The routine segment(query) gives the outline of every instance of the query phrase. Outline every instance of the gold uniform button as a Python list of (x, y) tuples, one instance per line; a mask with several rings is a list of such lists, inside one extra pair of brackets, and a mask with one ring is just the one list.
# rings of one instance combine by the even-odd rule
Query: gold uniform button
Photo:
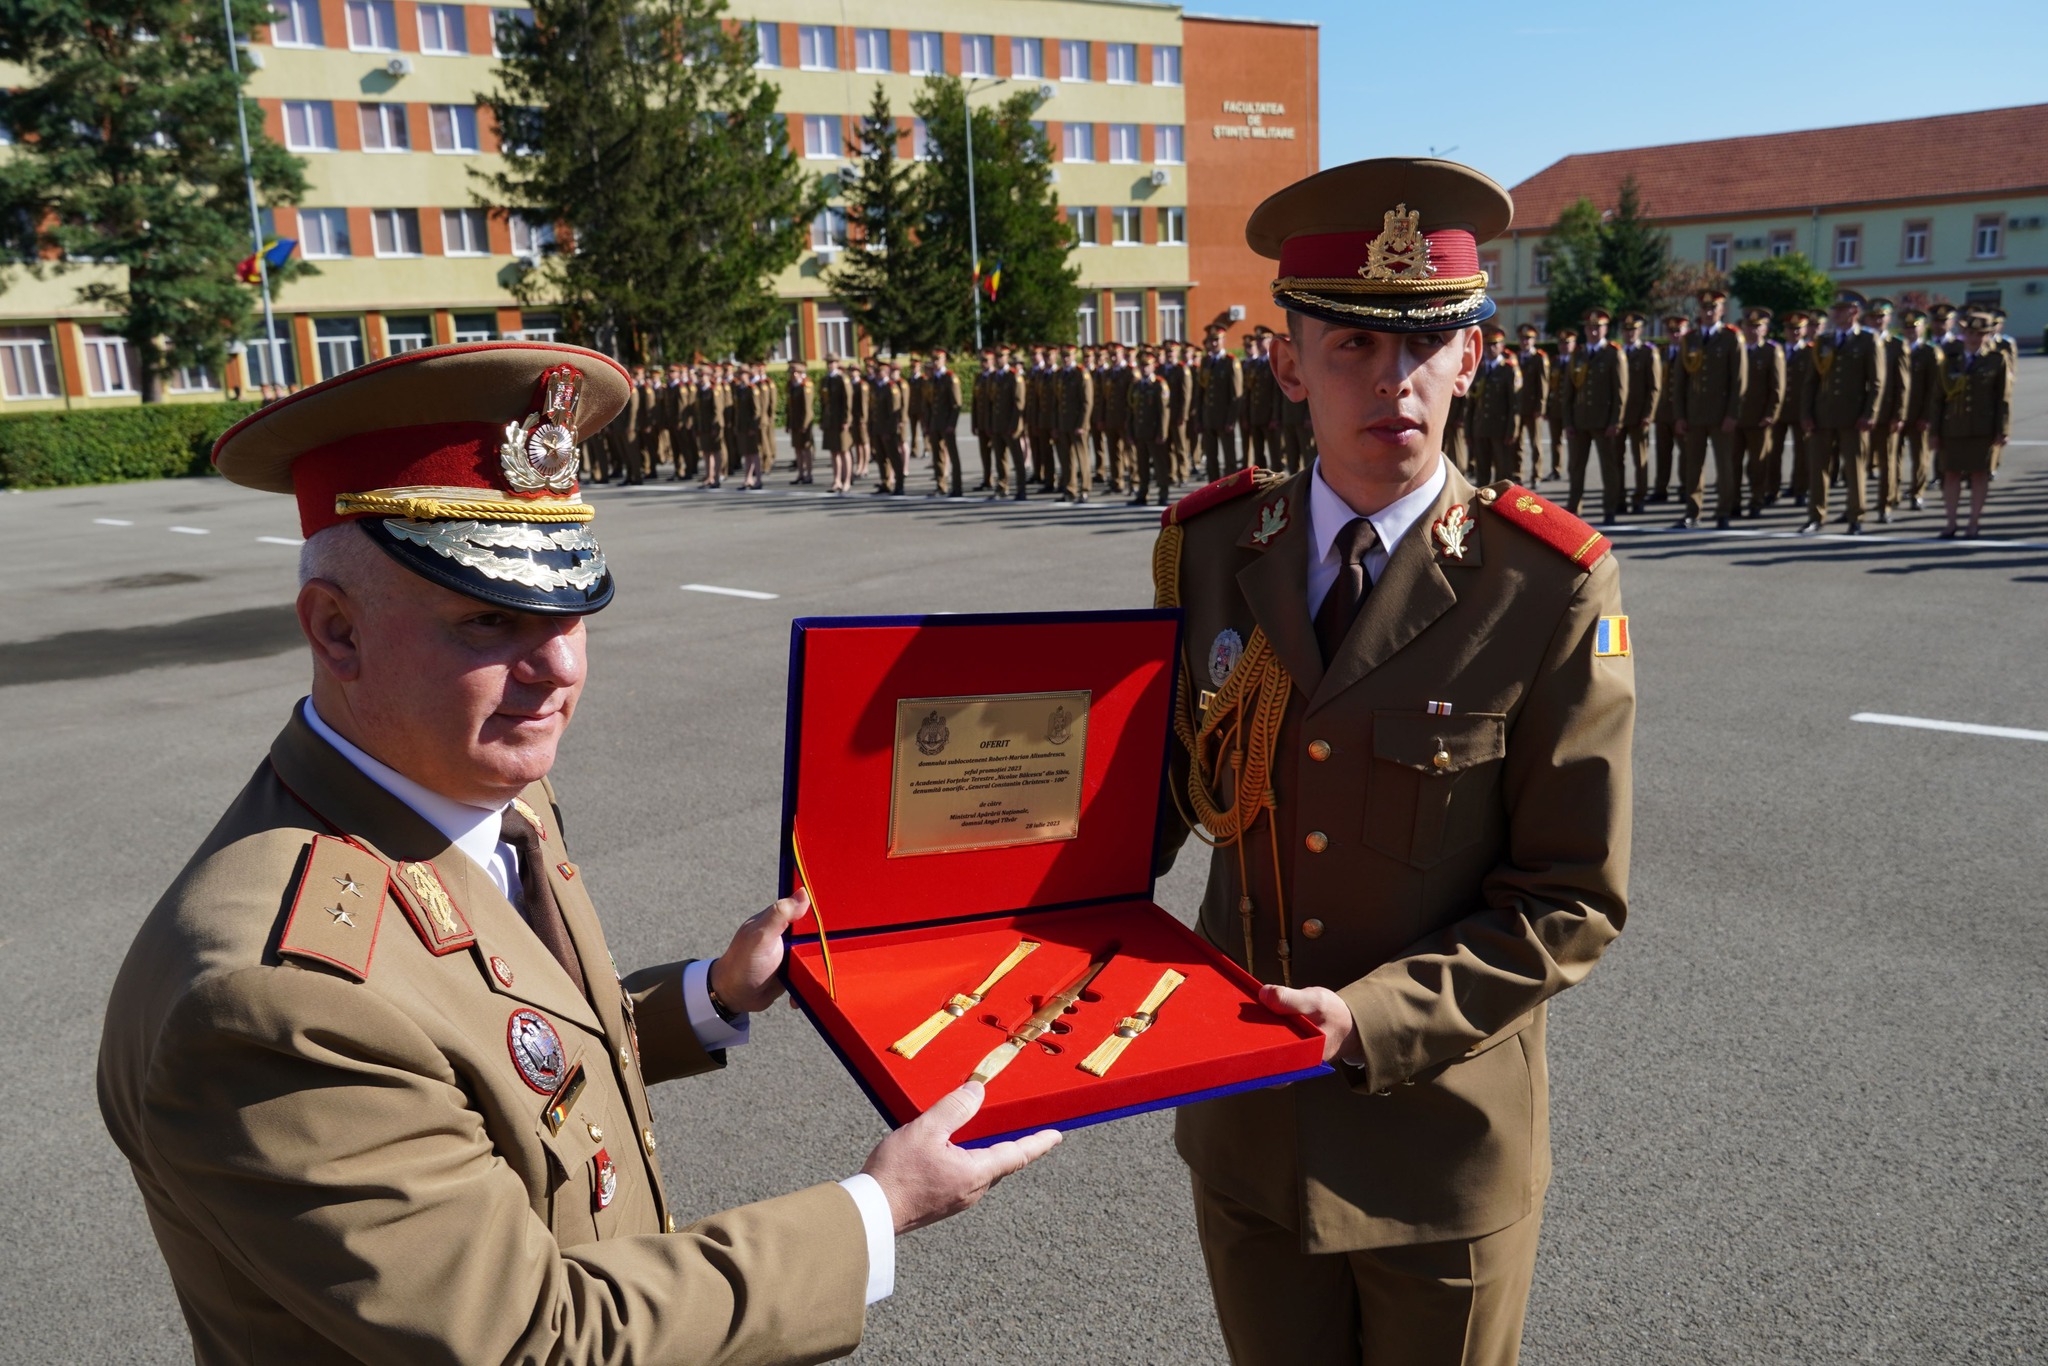
[(586, 1126), (590, 1139), (594, 1142), (601, 1142), (603, 1139), (603, 1130), (598, 1124), (586, 1122)]
[(619, 1061), (621, 1069), (630, 1070), (632, 1063), (631, 1053), (627, 1046), (622, 1045), (619, 1049)]
[(1448, 770), (1453, 762), (1452, 757), (1443, 745), (1442, 740), (1437, 740), (1438, 748), (1431, 761), (1435, 769), (1440, 772)]
[(1323, 935), (1325, 927), (1323, 922), (1319, 919), (1312, 918), (1303, 922), (1301, 927), (1304, 937), (1311, 939), (1318, 939)]
[(665, 1216), (665, 1231), (669, 1233), (674, 1233), (677, 1227), (675, 1216), (671, 1213)]
[(1486, 487), (1477, 491), (1477, 497), (1481, 503), (1489, 505), (1496, 501), (1498, 494), (1496, 490)]
[(1328, 848), (1329, 840), (1325, 833), (1318, 831), (1311, 831), (1305, 838), (1305, 845), (1309, 852), (1319, 854), (1323, 852)]
[(1314, 740), (1309, 743), (1307, 747), (1308, 756), (1314, 761), (1319, 763), (1327, 761), (1331, 756), (1332, 748), (1328, 742), (1321, 740)]
[(650, 1128), (642, 1130), (642, 1138), (645, 1151), (652, 1157), (657, 1147), (657, 1141), (653, 1132)]

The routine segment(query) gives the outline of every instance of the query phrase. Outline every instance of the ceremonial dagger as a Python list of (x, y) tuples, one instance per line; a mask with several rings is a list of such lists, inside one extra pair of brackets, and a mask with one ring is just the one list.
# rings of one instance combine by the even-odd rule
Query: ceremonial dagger
[(974, 1006), (1009, 972), (1040, 945), (1035, 942), (1024, 940), (976, 986), (966, 993), (956, 993), (925, 1021), (892, 1045), (889, 1050), (907, 1059), (912, 1058), (940, 1032)]
[(1084, 970), (1051, 998), (1023, 1024), (1010, 1032), (1008, 1038), (981, 1061), (971, 1075), (970, 1080), (986, 1083), (1008, 1066), (1023, 1049), (1054, 1027), (1055, 1022), (1075, 1005), (1086, 989), (1116, 955), (1121, 945), (1112, 943), (1101, 950)]

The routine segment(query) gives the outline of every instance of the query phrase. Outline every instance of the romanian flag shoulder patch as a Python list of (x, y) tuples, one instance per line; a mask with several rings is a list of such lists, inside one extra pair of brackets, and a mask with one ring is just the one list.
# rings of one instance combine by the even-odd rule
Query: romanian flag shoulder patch
[(1598, 658), (1611, 658), (1626, 657), (1631, 654), (1629, 631), (1629, 618), (1625, 615), (1609, 615), (1598, 618), (1594, 634), (1594, 655)]

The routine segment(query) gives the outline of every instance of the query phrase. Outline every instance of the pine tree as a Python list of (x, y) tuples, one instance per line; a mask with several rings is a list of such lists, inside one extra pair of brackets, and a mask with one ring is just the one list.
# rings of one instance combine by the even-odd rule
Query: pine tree
[(1601, 268), (1603, 238), (1600, 212), (1590, 199), (1582, 197), (1563, 212), (1544, 245), (1552, 261), (1546, 308), (1546, 323), (1552, 334), (1566, 327), (1579, 328), (1585, 313), (1596, 306), (1615, 311), (1618, 292), (1614, 282)]
[(877, 82), (869, 112), (861, 120), (849, 152), (855, 162), (854, 179), (845, 192), (849, 240), (844, 259), (824, 274), (827, 285), (862, 331), (882, 349), (895, 353), (930, 345), (933, 309), (938, 305), (938, 282), (923, 270), (916, 244), (914, 169), (898, 156), (899, 132), (884, 89)]
[(1637, 181), (1632, 174), (1623, 180), (1614, 212), (1601, 224), (1599, 258), (1600, 270), (1614, 285), (1614, 305), (1615, 311), (1636, 310), (1649, 314), (1656, 305), (1658, 290), (1670, 264), (1669, 234), (1652, 226), (1644, 214)]
[(484, 98), (503, 131), (504, 170), (477, 173), (486, 199), (528, 220), (555, 225), (561, 249), (524, 271), (511, 287), (522, 304), (558, 307), (568, 335), (632, 360), (684, 359), (698, 352), (759, 354), (780, 331), (783, 307), (773, 292), (773, 277), (798, 259), (826, 192), (820, 179), (804, 174), (775, 105), (776, 89), (759, 76), (752, 27), (727, 24), (725, 0), (537, 0), (531, 25), (503, 25), (498, 85)]
[[(36, 276), (92, 269), (76, 291), (79, 303), (116, 314), (108, 327), (134, 348), (144, 402), (161, 401), (164, 377), (183, 366), (206, 366), (219, 374), (228, 344), (251, 326), (253, 291), (236, 281), (235, 268), (253, 249), (237, 125), (237, 103), (247, 106), (252, 164), (260, 202), (272, 206), (296, 202), (305, 190), (303, 163), (263, 135), (263, 118), (230, 66), (223, 12), (217, 4), (192, 5), (175, 0), (5, 0), (0, 5), (0, 60), (24, 69), (27, 83), (0, 93), (0, 123), (15, 146), (0, 168), (0, 216)], [(268, 21), (272, 10), (261, 0), (231, 0), (236, 31)], [(270, 276), (274, 287), (311, 269), (296, 262)]]

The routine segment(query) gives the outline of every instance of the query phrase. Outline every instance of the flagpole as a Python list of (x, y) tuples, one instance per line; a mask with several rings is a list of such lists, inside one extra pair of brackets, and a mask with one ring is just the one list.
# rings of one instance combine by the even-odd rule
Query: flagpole
[(278, 346), (268, 280), (267, 260), (265, 255), (246, 119), (246, 104), (242, 97), (237, 39), (232, 17), (231, 0), (222, 0), (225, 36), (231, 70), (236, 77), (236, 99), (240, 144), (252, 233), (252, 246), (259, 274), (267, 351), (264, 370), (267, 383), (274, 383), (281, 390)]
[(971, 288), (974, 315), (976, 352), (983, 350), (983, 332), (980, 279), (981, 262), (978, 241), (978, 219), (976, 205), (971, 99), (973, 81), (963, 82), (963, 106), (966, 140), (967, 179), (970, 227), (970, 249), (974, 277)]

